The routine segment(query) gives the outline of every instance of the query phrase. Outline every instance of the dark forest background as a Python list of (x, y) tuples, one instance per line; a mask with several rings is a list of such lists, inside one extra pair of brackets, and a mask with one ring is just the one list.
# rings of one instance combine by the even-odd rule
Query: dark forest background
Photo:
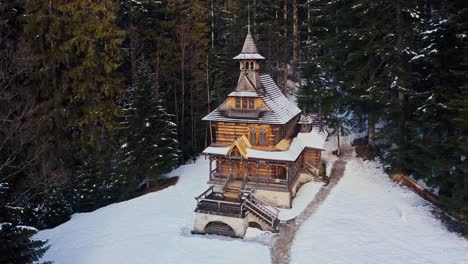
[[(288, 92), (288, 80), (299, 83), (298, 103), (304, 111), (323, 113), (332, 133), (345, 134), (348, 127), (365, 132), (366, 158), (380, 157), (389, 172), (401, 172), (423, 180), (438, 193), (447, 211), (468, 214), (468, 8), (464, 0), (250, 0), (163, 0), (159, 1), (63, 0), (11, 0), (0, 2), (0, 221), (3, 225), (0, 234), (3, 240), (37, 243), (32, 248), (44, 248), (44, 243), (29, 239), (35, 232), (20, 226), (27, 225), (41, 229), (53, 227), (68, 220), (72, 213), (91, 211), (108, 204), (138, 196), (146, 183), (158, 184), (158, 178), (176, 166), (194, 157), (209, 144), (208, 126), (200, 119), (217, 106), (234, 87), (238, 76), (238, 64), (231, 59), (240, 52), (247, 30), (247, 7), (249, 3), (253, 35), (260, 53), (266, 57), (261, 70), (271, 74), (283, 91)], [(24, 263), (36, 259), (44, 252), (31, 250), (23, 255)]]

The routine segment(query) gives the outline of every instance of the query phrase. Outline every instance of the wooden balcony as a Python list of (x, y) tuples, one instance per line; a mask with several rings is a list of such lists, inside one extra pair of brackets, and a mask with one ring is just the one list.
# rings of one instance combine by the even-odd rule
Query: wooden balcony
[[(243, 185), (243, 189), (247, 190), (258, 189), (276, 191), (288, 191), (288, 187), (287, 180), (283, 179), (276, 179), (269, 177), (246, 176), (245, 180), (240, 178), (234, 179), (230, 181), (234, 182), (231, 184), (238, 184), (239, 186)], [(224, 175), (220, 173), (213, 173), (208, 182), (208, 184), (212, 184), (220, 186), (220, 185), (224, 184), (229, 177), (229, 175)]]
[(248, 213), (254, 214), (256, 216), (262, 221), (269, 225), (272, 229), (277, 230), (280, 221), (278, 217), (279, 211), (277, 208), (255, 195), (255, 191), (240, 191), (241, 195), (236, 199), (227, 198), (223, 193), (222, 190), (217, 191), (213, 185), (204, 192), (195, 198), (197, 202), (197, 206), (194, 212), (234, 217), (241, 218), (245, 218)]
[(243, 218), (246, 212), (242, 201), (233, 199), (231, 200), (226, 199), (220, 189), (218, 192), (213, 185), (204, 192), (200, 195), (195, 198), (197, 202), (197, 206), (195, 212), (220, 215)]

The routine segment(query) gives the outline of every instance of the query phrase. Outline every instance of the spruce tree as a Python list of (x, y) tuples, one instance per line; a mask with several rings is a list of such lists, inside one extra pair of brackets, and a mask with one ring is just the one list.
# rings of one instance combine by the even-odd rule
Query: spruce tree
[(37, 233), (37, 229), (29, 226), (22, 225), (23, 208), (10, 205), (8, 202), (8, 184), (4, 182), (0, 182), (0, 263), (36, 263), (45, 253), (48, 250), (47, 241), (32, 238)]
[(137, 69), (136, 79), (129, 94), (128, 106), (125, 110), (125, 120), (127, 125), (124, 130), (126, 137), (126, 142), (122, 145), (122, 149), (125, 153), (125, 157), (121, 165), (125, 167), (128, 174), (143, 182), (156, 182), (162, 174), (169, 172), (178, 162), (180, 153), (177, 137), (177, 127), (175, 123), (170, 120), (173, 118), (165, 109), (164, 104), (163, 94), (158, 92), (157, 82), (155, 80), (155, 75), (150, 69), (147, 63), (142, 59), (138, 62)]

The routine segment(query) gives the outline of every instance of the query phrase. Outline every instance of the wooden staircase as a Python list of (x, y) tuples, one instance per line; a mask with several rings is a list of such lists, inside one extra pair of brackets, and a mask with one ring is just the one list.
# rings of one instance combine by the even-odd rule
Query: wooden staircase
[(248, 192), (245, 200), (244, 201), (244, 206), (247, 210), (265, 223), (273, 229), (277, 231), (280, 221), (278, 217), (279, 211), (276, 207), (266, 202), (259, 197), (255, 196), (253, 192)]
[(222, 192), (225, 198), (232, 200), (239, 200), (241, 193), (241, 189), (242, 183), (238, 181), (234, 181), (232, 177), (233, 176), (229, 176), (224, 184), (222, 188)]

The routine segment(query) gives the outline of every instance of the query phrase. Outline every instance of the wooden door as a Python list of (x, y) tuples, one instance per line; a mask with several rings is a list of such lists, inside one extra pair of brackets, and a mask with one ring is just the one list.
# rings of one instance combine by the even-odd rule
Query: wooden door
[(243, 178), (245, 171), (244, 164), (239, 162), (240, 163), (234, 163), (233, 166), (233, 178), (236, 179)]

